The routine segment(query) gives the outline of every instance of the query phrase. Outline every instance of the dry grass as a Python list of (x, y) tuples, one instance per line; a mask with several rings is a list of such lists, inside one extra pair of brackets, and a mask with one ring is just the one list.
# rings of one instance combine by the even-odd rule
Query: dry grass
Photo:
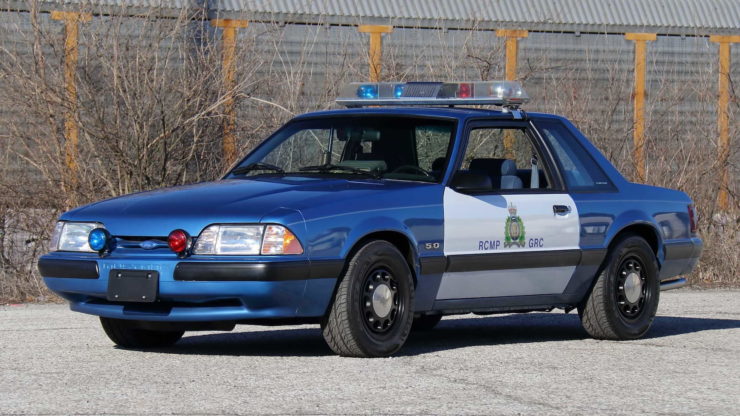
[[(237, 136), (240, 153), (245, 153), (293, 115), (312, 110), (331, 108), (339, 86), (346, 81), (366, 78), (366, 39), (352, 27), (303, 26), (257, 23), (239, 33), (237, 86), (233, 92), (221, 89), (219, 36), (197, 10), (183, 10), (179, 17), (165, 20), (146, 17), (99, 16), (81, 27), (78, 73), (79, 175), (72, 179), (64, 172), (64, 113), (70, 108), (63, 82), (63, 26), (42, 13), (4, 13), (0, 31), (0, 170), (0, 301), (47, 300), (49, 296), (35, 269), (35, 259), (44, 252), (54, 220), (63, 210), (102, 198), (138, 191), (217, 178), (227, 168), (221, 159), (222, 104), (228, 92), (236, 95), (238, 106)], [(729, 213), (717, 213), (714, 200), (718, 191), (716, 145), (716, 66), (681, 62), (681, 57), (651, 55), (648, 112), (648, 183), (685, 190), (697, 203), (705, 249), (700, 265), (690, 278), (695, 285), (738, 285), (740, 222), (736, 182), (732, 182), (733, 206)], [(551, 45), (543, 49), (523, 40), (520, 55), (520, 75), (534, 98), (529, 109), (563, 114), (575, 122), (623, 173), (632, 178), (631, 139), (631, 46), (618, 35), (584, 35), (579, 39), (553, 33)], [(472, 26), (470, 31), (398, 29), (384, 42), (385, 78), (397, 80), (497, 79), (503, 76), (502, 40)], [(584, 47), (575, 64), (557, 53), (557, 45), (565, 40)], [(738, 102), (732, 102), (732, 141), (738, 140)], [(738, 145), (733, 146), (729, 161), (735, 179), (738, 173)], [(714, 62), (711, 50), (701, 51), (709, 57), (702, 62)]]

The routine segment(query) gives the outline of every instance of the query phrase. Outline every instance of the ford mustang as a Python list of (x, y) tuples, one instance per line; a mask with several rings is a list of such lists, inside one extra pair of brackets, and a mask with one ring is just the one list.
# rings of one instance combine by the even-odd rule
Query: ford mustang
[(577, 310), (586, 332), (597, 339), (624, 340), (644, 336), (656, 315), (660, 291), (685, 285), (684, 274), (694, 269), (702, 249), (693, 202), (684, 192), (629, 182), (564, 116), (524, 112), (521, 107), (529, 98), (518, 82), (465, 82), (353, 83), (345, 87), (337, 101), (347, 109), (307, 113), (294, 118), (244, 157), (220, 180), (126, 195), (79, 207), (63, 214), (52, 231), (50, 252), (39, 259), (38, 267), (48, 287), (69, 302), (72, 310), (99, 316), (104, 331), (117, 346), (140, 349), (173, 345), (189, 330), (231, 330), (238, 324), (319, 324), (329, 348), (343, 356), (375, 357), (391, 355), (401, 348), (412, 330), (430, 330), (445, 315)]

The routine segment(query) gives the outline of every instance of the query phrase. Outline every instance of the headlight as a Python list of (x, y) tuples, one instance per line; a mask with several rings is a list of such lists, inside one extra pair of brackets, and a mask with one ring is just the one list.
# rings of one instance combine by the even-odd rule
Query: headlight
[(91, 230), (98, 228), (103, 228), (102, 224), (98, 223), (66, 222), (60, 220), (56, 225), (51, 238), (50, 251), (96, 252), (89, 246), (88, 239)]
[(200, 255), (255, 255), (264, 254), (268, 255), (279, 254), (303, 254), (303, 249), (295, 235), (283, 226), (273, 225), (212, 225), (203, 230), (197, 239), (193, 249), (193, 254)]

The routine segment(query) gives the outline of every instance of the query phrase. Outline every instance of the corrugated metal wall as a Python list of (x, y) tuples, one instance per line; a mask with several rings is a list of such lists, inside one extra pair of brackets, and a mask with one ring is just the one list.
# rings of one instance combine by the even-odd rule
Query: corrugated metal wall
[[(366, 50), (367, 38), (352, 26), (331, 26), (259, 23), (253, 23), (239, 32), (239, 78), (244, 80), (244, 94), (239, 101), (239, 139), (242, 150), (247, 150), (273, 128), (297, 113), (332, 107), (338, 84), (345, 81), (365, 79), (367, 72)], [(528, 109), (564, 114), (573, 120), (604, 149), (613, 160), (629, 160), (632, 118), (630, 95), (632, 87), (633, 43), (616, 34), (530, 32), (529, 37), (520, 41), (519, 73), (533, 99)], [(648, 43), (648, 91), (647, 132), (653, 152), (659, 152), (658, 144), (667, 139), (664, 125), (670, 124), (671, 139), (684, 138), (713, 141), (716, 136), (717, 45), (703, 37), (659, 36), (657, 41)], [(491, 31), (399, 28), (384, 37), (384, 78), (398, 80), (429, 80), (494, 79), (503, 77), (503, 42)], [(4, 47), (31, 53), (28, 41), (32, 36), (27, 13), (0, 13), (0, 35)], [(99, 35), (109, 29), (104, 18), (96, 17), (81, 29), (82, 37)], [(0, 102), (0, 126), (24, 115), (15, 113), (12, 103)], [(733, 48), (732, 78), (740, 80), (740, 44)], [(125, 17), (128, 36), (140, 36), (136, 29), (141, 19)], [(54, 30), (61, 36), (62, 28), (58, 22), (50, 22), (47, 14), (40, 14), (42, 26), (56, 25)], [(60, 63), (59, 51), (46, 50), (52, 66)], [(219, 32), (209, 28), (206, 35), (212, 42)], [(3, 137), (5, 147), (13, 137)]]
[(524, 29), (567, 31), (616, 32), (650, 28), (661, 33), (692, 33), (696, 30), (737, 30), (740, 19), (740, 7), (735, 0), (564, 0), (519, 0), (515, 1), (487, 0), (364, 0), (215, 0), (210, 3), (212, 10), (227, 16), (240, 13), (251, 13), (270, 20), (293, 22), (325, 22), (347, 24), (384, 22), (398, 26), (442, 26), (450, 28), (467, 28), (474, 24), (487, 28), (500, 28), (502, 24), (514, 24)]

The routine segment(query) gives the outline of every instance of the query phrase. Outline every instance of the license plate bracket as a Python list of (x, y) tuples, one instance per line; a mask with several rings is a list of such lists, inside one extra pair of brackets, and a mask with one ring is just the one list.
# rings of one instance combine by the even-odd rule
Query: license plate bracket
[(159, 273), (157, 271), (137, 270), (114, 269), (109, 272), (107, 295), (107, 301), (148, 303), (155, 302), (158, 292)]

